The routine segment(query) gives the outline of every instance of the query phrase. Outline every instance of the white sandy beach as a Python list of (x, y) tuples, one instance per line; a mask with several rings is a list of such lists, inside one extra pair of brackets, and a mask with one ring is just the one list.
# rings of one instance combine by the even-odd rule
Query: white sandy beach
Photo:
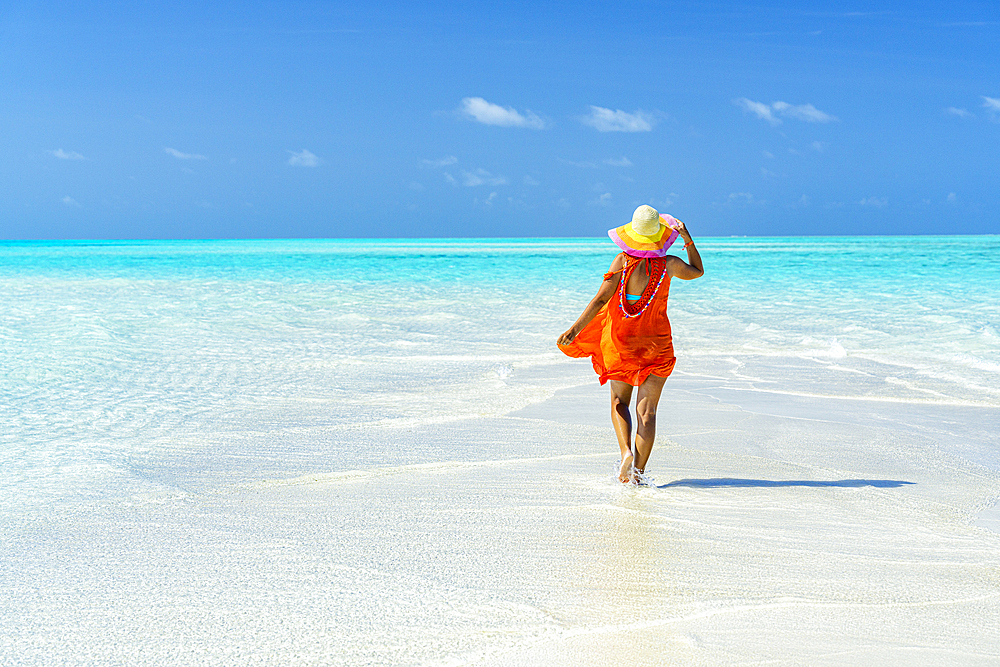
[[(1000, 658), (1000, 535), (973, 524), (977, 513), (1000, 495), (1000, 475), (951, 454), (952, 423), (990, 437), (1000, 423), (998, 409), (788, 397), (722, 388), (716, 379), (677, 374), (661, 409), (661, 434), (649, 468), (653, 487), (623, 487), (612, 479), (617, 457), (607, 417), (606, 392), (578, 365), (562, 371), (578, 374), (583, 384), (501, 418), (466, 420), (398, 432), (398, 437), (490, 445), (502, 441), (510, 454), (343, 472), (214, 489), (200, 495), (153, 495), (127, 509), (77, 518), (78, 532), (63, 535), (52, 526), (23, 526), (9, 551), (23, 555), (4, 569), (9, 625), (1, 646), (5, 664), (205, 664), (470, 665), (995, 664)], [(55, 591), (47, 582), (55, 568), (66, 587)]]

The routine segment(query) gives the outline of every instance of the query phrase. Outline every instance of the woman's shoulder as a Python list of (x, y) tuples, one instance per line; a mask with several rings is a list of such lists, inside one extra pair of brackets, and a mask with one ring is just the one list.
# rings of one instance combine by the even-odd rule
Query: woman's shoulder
[(625, 266), (625, 259), (624, 257), (625, 253), (619, 253), (613, 260), (609, 269), (604, 275), (604, 281), (612, 280), (616, 275), (622, 271)]
[(627, 255), (623, 252), (616, 255), (611, 264), (610, 271), (616, 273), (620, 271), (625, 267)]

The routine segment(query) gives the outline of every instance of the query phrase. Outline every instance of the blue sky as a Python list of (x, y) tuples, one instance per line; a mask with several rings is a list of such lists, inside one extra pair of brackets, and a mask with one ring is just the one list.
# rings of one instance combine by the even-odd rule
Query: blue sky
[(598, 236), (629, 219), (635, 206), (646, 202), (685, 221), (696, 235), (1000, 233), (1000, 7), (997, 2), (714, 2), (479, 3), (475, 2), (293, 2), (2, 3), (0, 20), (0, 238), (165, 238), (479, 236)]

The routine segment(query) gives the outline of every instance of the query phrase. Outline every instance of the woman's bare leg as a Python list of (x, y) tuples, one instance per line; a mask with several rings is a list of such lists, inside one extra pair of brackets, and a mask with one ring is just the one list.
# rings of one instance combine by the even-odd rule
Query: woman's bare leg
[(619, 473), (619, 481), (626, 483), (630, 481), (632, 474), (633, 454), (631, 444), (632, 421), (629, 409), (632, 394), (633, 386), (621, 381), (611, 380), (612, 421), (620, 448), (622, 461)]
[(635, 441), (635, 457), (633, 463), (634, 468), (639, 474), (643, 473), (652, 450), (656, 429), (656, 412), (658, 403), (666, 378), (650, 375), (639, 387), (636, 407), (637, 425)]

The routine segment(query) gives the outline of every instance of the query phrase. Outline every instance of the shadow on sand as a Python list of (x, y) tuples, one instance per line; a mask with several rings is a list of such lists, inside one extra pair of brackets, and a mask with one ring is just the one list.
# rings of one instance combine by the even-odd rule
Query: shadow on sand
[(904, 485), (916, 484), (914, 482), (891, 480), (874, 480), (858, 479), (823, 481), (809, 480), (768, 480), (725, 478), (712, 478), (708, 479), (684, 479), (657, 486), (657, 488), (665, 488), (683, 486), (687, 487), (706, 488), (733, 487), (790, 487), (794, 486), (811, 487), (835, 487), (854, 488), (863, 487), (898, 488)]

